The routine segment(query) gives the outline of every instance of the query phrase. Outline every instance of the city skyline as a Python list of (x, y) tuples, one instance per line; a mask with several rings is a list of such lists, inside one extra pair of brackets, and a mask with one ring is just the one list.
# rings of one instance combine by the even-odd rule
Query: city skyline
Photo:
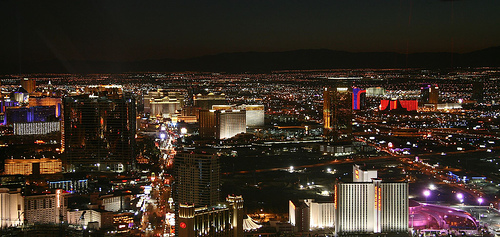
[(484, 232), (498, 233), (500, 180), (499, 149), (500, 98), (498, 81), (500, 69), (492, 67), (463, 69), (345, 69), (276, 71), (268, 73), (231, 73), (209, 72), (94, 74), (33, 74), (1, 76), (0, 113), (3, 122), (0, 127), (0, 197), (2, 201), (0, 231), (17, 235), (23, 230), (30, 234), (41, 230), (47, 236), (55, 228), (68, 235), (113, 234), (180, 236), (258, 236), (270, 232), (277, 236), (296, 234), (326, 235), (352, 233), (375, 233), (413, 236), (421, 232), (479, 235)]
[(500, 236), (500, 32), (496, 30), (500, 20), (498, 0), (364, 0), (354, 1), (332, 0), (302, 1), (295, 0), (139, 1), (60, 1), (0, 0), (0, 149), (0, 236), (149, 236), (178, 237), (207, 236), (257, 237), (374, 235), (395, 236)]

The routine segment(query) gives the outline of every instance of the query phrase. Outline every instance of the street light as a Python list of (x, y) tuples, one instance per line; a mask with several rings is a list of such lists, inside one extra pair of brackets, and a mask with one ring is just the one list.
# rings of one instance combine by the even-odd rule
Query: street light
[(429, 187), (430, 190), (436, 190), (437, 188), (434, 184), (430, 184)]
[(477, 201), (478, 201), (479, 205), (482, 205), (483, 201), (484, 201), (483, 198), (479, 197)]
[(424, 192), (423, 193), (426, 199), (426, 203), (428, 200), (427, 201), (428, 198), (431, 194), (430, 190), (424, 190)]
[(463, 203), (464, 199), (464, 197), (462, 193), (457, 193), (456, 197), (457, 195), (457, 199), (459, 199), (460, 203)]

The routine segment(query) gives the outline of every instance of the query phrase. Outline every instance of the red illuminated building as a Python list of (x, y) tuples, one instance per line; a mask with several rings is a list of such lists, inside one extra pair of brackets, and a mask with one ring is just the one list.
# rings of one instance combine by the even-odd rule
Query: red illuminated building
[(416, 100), (381, 100), (380, 106), (379, 107), (380, 111), (390, 111), (394, 110), (411, 111), (416, 111), (418, 107), (418, 101)]

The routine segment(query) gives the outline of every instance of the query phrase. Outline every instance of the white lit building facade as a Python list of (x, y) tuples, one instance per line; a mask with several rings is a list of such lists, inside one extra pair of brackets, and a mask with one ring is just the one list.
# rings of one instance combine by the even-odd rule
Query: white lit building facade
[(353, 179), (356, 182), (348, 183), (339, 183), (335, 185), (334, 198), (336, 233), (380, 233), (395, 232), (406, 233), (408, 230), (408, 207), (408, 183), (384, 182), (381, 180), (373, 177), (374, 174), (376, 178), (376, 171), (371, 172), (362, 170), (357, 165), (353, 169)]
[(60, 132), (61, 128), (60, 122), (33, 122), (29, 123), (13, 123), (14, 129), (13, 128), (14, 134), (15, 135), (39, 135), (48, 134), (54, 132)]
[(7, 188), (0, 188), (0, 229), (8, 227), (21, 225), (24, 219), (24, 204), (23, 197), (21, 193), (20, 189), (16, 191), (11, 191)]
[(68, 211), (67, 216), (68, 214), (68, 223), (74, 225), (85, 226), (89, 226), (89, 223), (96, 223), (98, 228), (102, 227), (101, 226), (101, 213), (97, 211), (93, 210), (71, 210), (73, 211)]
[(156, 99), (152, 99), (149, 101), (150, 107), (150, 116), (152, 117), (161, 116), (166, 118), (169, 117), (174, 114), (179, 110), (181, 109), (181, 101), (180, 101), (175, 98), (163, 97), (165, 98)]
[(231, 138), (238, 134), (246, 132), (246, 111), (238, 110), (221, 110), (216, 112), (216, 116), (217, 130), (216, 135), (217, 139), (226, 139)]
[(310, 229), (317, 229), (330, 228), (334, 227), (334, 202), (316, 202), (312, 199), (307, 199), (303, 201), (309, 206), (310, 214)]
[(53, 189), (62, 189), (69, 192), (75, 192), (79, 193), (82, 192), (86, 192), (88, 189), (88, 179), (84, 179), (80, 180), (65, 180), (53, 181), (49, 181), (49, 187)]
[(294, 226), (297, 231), (301, 232), (311, 230), (333, 228), (335, 223), (334, 216), (334, 211), (335, 211), (333, 202), (317, 202), (312, 199), (307, 199), (303, 200), (299, 200), (298, 202), (289, 201), (289, 220), (293, 227)]
[(28, 196), (24, 197), (25, 216), (28, 224), (41, 223), (47, 224), (52, 223), (60, 223), (63, 221), (67, 221), (67, 196), (61, 189), (57, 189), (55, 193), (51, 194)]
[(106, 211), (110, 211), (115, 212), (122, 211), (130, 209), (130, 204), (133, 197), (132, 195), (117, 195), (109, 194), (101, 197), (102, 201), (102, 205)]
[(374, 179), (377, 179), (377, 170), (365, 170), (361, 169), (359, 165), (353, 165), (353, 182), (371, 182), (373, 178)]
[(204, 109), (200, 110), (199, 114), (200, 136), (204, 138), (227, 139), (246, 132), (247, 127), (259, 127), (264, 126), (264, 105), (242, 105), (238, 106), (234, 105), (228, 105), (216, 104), (211, 106), (211, 109)]
[(260, 127), (264, 126), (264, 117), (265, 113), (264, 109), (264, 105), (248, 105), (244, 104), (239, 106), (233, 105), (213, 105), (212, 108), (214, 110), (237, 110), (246, 111), (246, 126), (249, 127)]
[(384, 96), (386, 94), (386, 90), (384, 88), (378, 87), (371, 87), (366, 89), (366, 96), (371, 97)]
[(241, 109), (246, 111), (246, 123), (247, 127), (260, 127), (264, 126), (264, 105), (243, 105), (242, 104)]

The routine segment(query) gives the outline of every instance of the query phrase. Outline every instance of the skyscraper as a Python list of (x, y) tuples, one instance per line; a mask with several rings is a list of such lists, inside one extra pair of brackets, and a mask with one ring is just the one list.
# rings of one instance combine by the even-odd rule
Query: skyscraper
[(421, 102), (424, 104), (438, 104), (439, 100), (439, 87), (436, 85), (426, 85), (426, 86), (421, 88)]
[(150, 91), (143, 96), (144, 112), (150, 114), (151, 118), (161, 114), (167, 116), (165, 115), (175, 114), (176, 110), (180, 110), (184, 105), (184, 93), (177, 91), (170, 91), (159, 89)]
[(217, 126), (216, 139), (227, 139), (233, 137), (238, 134), (246, 132), (246, 110), (217, 110), (216, 113), (216, 122)]
[(66, 161), (73, 169), (78, 169), (82, 168), (89, 169), (117, 171), (122, 171), (132, 164), (134, 157), (136, 118), (135, 100), (131, 96), (119, 94), (100, 96), (86, 94), (77, 96), (64, 98), (63, 129), (63, 144)]
[(334, 228), (334, 203), (330, 201), (316, 201), (313, 199), (304, 199), (295, 201), (289, 200), (289, 221), (292, 226), (294, 226), (297, 232), (302, 232), (309, 231), (312, 229), (317, 229)]
[(478, 103), (480, 103), (484, 102), (484, 98), (483, 93), (484, 95), (484, 88), (483, 90), (484, 84), (482, 81), (476, 81), (472, 83), (472, 94), (471, 98)]
[(214, 205), (219, 201), (220, 183), (220, 170), (219, 157), (214, 154), (210, 154), (203, 151), (181, 151), (176, 154), (174, 161), (175, 182), (174, 187), (174, 199), (176, 203), (182, 203), (193, 204), (197, 206)]
[(175, 228), (176, 236), (230, 236), (239, 237), (243, 236), (243, 198), (240, 196), (231, 195), (226, 198), (226, 202), (220, 203), (220, 167), (218, 155), (208, 153), (202, 150), (185, 151), (177, 152), (174, 161), (174, 174), (175, 180), (173, 188), (173, 194), (176, 207), (175, 212), (176, 224)]
[(233, 137), (238, 134), (246, 132), (246, 110), (223, 110), (200, 110), (199, 128), (200, 132), (200, 136), (203, 138), (227, 139)]
[(264, 105), (242, 105), (241, 108), (242, 109), (246, 110), (246, 125), (249, 127), (260, 127), (264, 126), (264, 119), (265, 115), (264, 110)]
[(380, 179), (376, 178), (376, 171), (371, 170), (365, 171), (361, 170), (357, 165), (353, 169), (353, 180), (356, 182), (348, 183), (336, 183), (334, 191), (336, 233), (370, 233), (393, 232), (399, 232), (406, 233), (408, 230), (409, 217), (408, 212), (409, 208), (408, 199), (408, 183), (384, 182)]
[(365, 109), (366, 105), (366, 92), (368, 91), (355, 87), (357, 88), (353, 88), (353, 100), (352, 104), (353, 106), (353, 110), (360, 110)]
[(344, 86), (342, 87), (339, 86), (335, 87), (328, 87), (324, 89), (323, 96), (323, 112), (324, 134), (328, 137), (335, 141), (348, 140), (351, 138), (352, 132), (352, 120), (353, 116), (352, 111), (352, 88), (348, 86)]
[(216, 126), (216, 119), (215, 110), (201, 109), (203, 110), (199, 110), (199, 131), (200, 137), (204, 139), (211, 138), (215, 138), (216, 134), (217, 127)]
[(36, 87), (36, 83), (34, 79), (27, 78), (23, 78), (20, 83), (23, 88), (29, 93), (31, 93), (35, 91)]
[(58, 118), (56, 118), (56, 106), (36, 106), (34, 107), (7, 107), (5, 111), (6, 118), (7, 124), (18, 123), (45, 122), (58, 121)]
[(212, 108), (214, 110), (223, 110), (236, 112), (237, 111), (245, 111), (246, 117), (246, 126), (249, 127), (260, 127), (264, 126), (264, 120), (265, 114), (264, 109), (264, 105), (251, 105), (244, 104), (240, 105), (213, 105)]

